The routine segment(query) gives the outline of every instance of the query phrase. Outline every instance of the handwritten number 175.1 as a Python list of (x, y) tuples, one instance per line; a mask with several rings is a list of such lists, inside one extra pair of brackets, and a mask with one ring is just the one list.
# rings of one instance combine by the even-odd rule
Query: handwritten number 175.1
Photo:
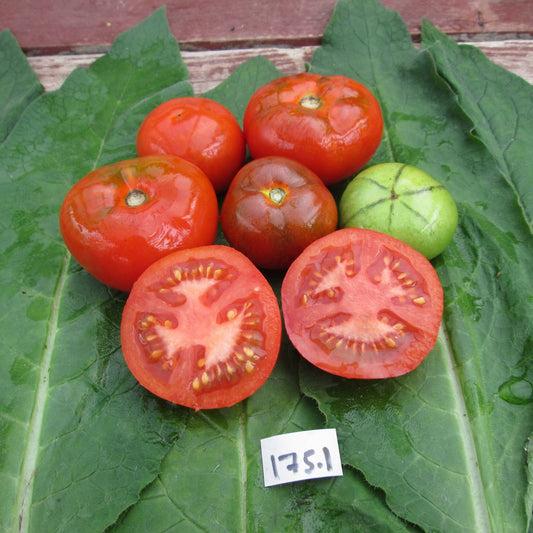
[[(323, 462), (319, 461), (315, 463), (310, 459), (317, 452), (313, 449), (306, 450), (303, 454), (303, 463), (307, 466), (304, 470), (305, 474), (311, 474), (315, 468), (321, 469), (325, 467), (329, 472), (333, 469), (331, 459), (331, 455), (329, 450), (326, 446), (322, 448), (323, 458)], [(296, 474), (300, 467), (298, 455), (296, 452), (291, 452), (277, 456), (273, 455), (270, 455), (274, 476), (279, 479), (278, 467), (278, 463), (284, 463), (287, 470)]]

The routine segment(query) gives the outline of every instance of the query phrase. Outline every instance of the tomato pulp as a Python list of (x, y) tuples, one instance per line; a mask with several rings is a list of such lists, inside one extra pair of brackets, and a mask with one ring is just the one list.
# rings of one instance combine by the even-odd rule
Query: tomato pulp
[(246, 148), (243, 131), (235, 117), (227, 108), (215, 101), (201, 97), (181, 97), (164, 102), (147, 115), (139, 129), (136, 142), (138, 155), (167, 154), (180, 156), (201, 168), (211, 181), (217, 193), (225, 191), (233, 177), (245, 161)]
[(122, 348), (126, 363), (141, 385), (161, 398), (196, 410), (229, 407), (251, 395), (267, 380), (275, 365), (280, 348), (282, 324), (278, 301), (268, 282), (259, 271), (243, 254), (232, 248), (220, 244), (173, 252), (150, 266), (135, 283), (124, 308), (121, 327)]
[(152, 263), (170, 252), (178, 249), (211, 244), (215, 242), (218, 220), (218, 207), (216, 194), (210, 181), (200, 169), (181, 158), (172, 156), (148, 156), (124, 161), (96, 169), (76, 183), (65, 196), (60, 213), (60, 229), (67, 247), (77, 261), (91, 274), (105, 284), (123, 291), (129, 291), (140, 274)]
[(334, 197), (317, 175), (298, 162), (282, 157), (266, 157), (251, 161), (238, 172), (227, 191), (221, 210), (221, 223), (224, 234), (230, 244), (245, 254), (257, 267), (269, 269), (286, 269), (295, 258), (311, 242), (335, 230), (337, 226), (338, 212)]
[(288, 270), (282, 285), (282, 307), (288, 336), (301, 355), (316, 366), (330, 373), (350, 378), (370, 379), (394, 377), (407, 373), (417, 367), (434, 346), (438, 334), (443, 308), (443, 291), (436, 272), (429, 261), (421, 254), (404, 243), (385, 234), (366, 229), (348, 228), (336, 231), (314, 242), (296, 259)]
[(273, 155), (282, 156), (297, 160), (313, 171), (328, 185), (342, 181), (361, 169), (371, 158), (380, 144), (383, 130), (383, 120), (379, 103), (368, 88), (359, 83), (344, 76), (327, 76), (306, 72), (273, 80), (256, 91), (251, 98), (245, 111), (243, 129), (250, 153), (254, 159)]

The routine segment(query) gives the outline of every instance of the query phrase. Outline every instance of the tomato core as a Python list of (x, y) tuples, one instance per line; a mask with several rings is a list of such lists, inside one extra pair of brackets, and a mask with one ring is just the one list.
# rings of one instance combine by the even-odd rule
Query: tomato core
[(125, 204), (129, 207), (137, 207), (147, 202), (149, 199), (148, 195), (142, 190), (138, 189), (134, 189), (129, 192), (125, 198)]

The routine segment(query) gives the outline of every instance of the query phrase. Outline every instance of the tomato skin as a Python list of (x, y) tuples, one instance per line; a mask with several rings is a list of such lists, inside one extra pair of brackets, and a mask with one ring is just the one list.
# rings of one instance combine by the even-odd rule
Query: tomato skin
[(248, 397), (259, 389), (269, 377), (277, 361), (281, 340), (282, 323), (278, 301), (268, 282), (256, 267), (242, 254), (233, 248), (221, 244), (173, 252), (151, 265), (136, 281), (124, 308), (121, 325), (121, 339), (124, 358), (129, 368), (140, 384), (157, 396), (174, 403), (197, 410), (229, 407)]
[(424, 256), (406, 244), (383, 233), (357, 228), (345, 228), (332, 233), (312, 243), (293, 263), (286, 273), (281, 290), (283, 314), (288, 335), (293, 344), (303, 357), (326, 372), (348, 378), (376, 379), (400, 376), (415, 369), (432, 349), (437, 339), (443, 310), (443, 291), (436, 271)]
[(339, 213), (341, 225), (345, 227), (362, 227), (386, 233), (407, 243), (431, 260), (444, 251), (452, 239), (458, 223), (458, 213), (456, 204), (452, 196), (444, 186), (423, 170), (410, 165), (396, 162), (388, 162), (368, 167), (356, 176), (346, 187), (339, 202)]
[(234, 178), (228, 190), (221, 209), (221, 223), (224, 234), (231, 245), (245, 254), (258, 268), (273, 269), (286, 269), (294, 259), (311, 242), (335, 230), (337, 226), (338, 214), (336, 203), (332, 194), (314, 173), (296, 161), (280, 157), (266, 157), (252, 161), (243, 167)]
[(355, 81), (343, 76), (326, 76), (308, 72), (279, 78), (260, 88), (251, 98), (245, 111), (243, 126), (247, 145), (253, 158), (275, 155), (288, 157), (297, 160), (312, 170), (328, 185), (342, 181), (361, 169), (371, 158), (380, 144), (383, 130), (383, 119), (379, 103), (368, 88)]
[(136, 141), (137, 152), (139, 156), (162, 154), (176, 155), (194, 163), (209, 177), (217, 193), (225, 191), (234, 175), (244, 163), (246, 152), (246, 146), (243, 132), (237, 120), (227, 108), (215, 101), (201, 97), (184, 97), (173, 99), (162, 103), (148, 114), (139, 128)]
[[(177, 249), (212, 244), (216, 237), (218, 218), (217, 197), (210, 181), (200, 169), (181, 158), (173, 156), (149, 156), (122, 161), (96, 169), (77, 182), (66, 195), (60, 211), (60, 230), (68, 249), (81, 266), (104, 284), (123, 291), (129, 291), (137, 278), (152, 262)], [(133, 189), (141, 196), (140, 205), (127, 205), (133, 198), (129, 194)]]

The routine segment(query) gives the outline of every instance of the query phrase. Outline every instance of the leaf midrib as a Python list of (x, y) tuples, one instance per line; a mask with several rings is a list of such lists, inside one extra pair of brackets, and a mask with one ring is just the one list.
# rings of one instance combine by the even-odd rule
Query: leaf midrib
[(453, 396), (456, 401), (457, 410), (462, 442), (464, 443), (465, 459), (467, 471), (467, 476), (470, 482), (472, 501), (474, 512), (474, 522), (476, 525), (476, 531), (480, 533), (491, 531), (490, 520), (488, 512), (488, 507), (485, 495), (484, 486), (479, 467), (479, 462), (477, 450), (470, 420), (470, 416), (466, 405), (463, 390), (455, 363), (449, 337), (444, 325), (442, 322), (439, 334), (442, 343), (448, 369), (449, 380), (453, 390)]
[(28, 427), (28, 436), (26, 443), (16, 495), (16, 505), (18, 524), (17, 528), (19, 532), (27, 532), (29, 528), (31, 515), (31, 508), (33, 500), (34, 475), (38, 459), (41, 433), (49, 387), (49, 374), (54, 351), (59, 318), (60, 305), (66, 282), (72, 255), (66, 251), (64, 255), (62, 265), (52, 300), (52, 305), (45, 340), (43, 345), (39, 376), (34, 398), (33, 408)]

